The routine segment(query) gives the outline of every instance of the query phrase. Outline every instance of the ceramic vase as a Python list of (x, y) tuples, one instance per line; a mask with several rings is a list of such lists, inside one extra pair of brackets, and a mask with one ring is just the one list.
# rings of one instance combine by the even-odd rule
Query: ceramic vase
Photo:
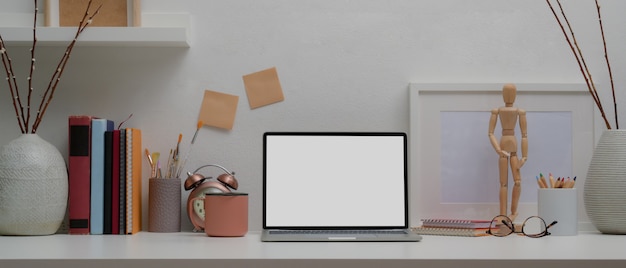
[(54, 234), (62, 224), (66, 210), (68, 194), (68, 178), (66, 165), (63, 157), (57, 148), (36, 134), (22, 134), (21, 136), (0, 148), (0, 235), (45, 235)]
[(626, 130), (604, 130), (593, 153), (584, 185), (583, 195), (586, 212), (592, 223), (600, 232), (607, 234), (626, 234)]

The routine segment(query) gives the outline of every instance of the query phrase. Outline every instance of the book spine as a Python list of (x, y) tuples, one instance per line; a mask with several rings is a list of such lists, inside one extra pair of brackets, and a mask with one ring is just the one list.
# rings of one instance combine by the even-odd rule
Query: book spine
[(132, 150), (132, 183), (133, 187), (132, 194), (132, 212), (133, 223), (131, 231), (132, 235), (141, 231), (142, 223), (142, 139), (141, 130), (135, 128), (132, 132), (133, 147)]
[(73, 115), (68, 118), (69, 132), (68, 181), (68, 194), (69, 234), (89, 234), (90, 206), (90, 167), (91, 163), (90, 159), (91, 147), (90, 149), (91, 124), (92, 116), (83, 116)]
[(106, 131), (104, 134), (104, 189), (103, 204), (104, 208), (103, 213), (103, 234), (112, 234), (112, 194), (113, 166), (113, 131)]
[(141, 229), (141, 187), (142, 167), (141, 158), (142, 160), (141, 147), (141, 130), (134, 128), (127, 128), (126, 131), (126, 181), (126, 233), (131, 234), (138, 233)]
[(127, 128), (126, 131), (126, 193), (125, 191), (126, 199), (126, 216), (125, 214), (126, 221), (126, 225), (125, 234), (132, 234), (132, 173), (132, 129)]
[(120, 133), (120, 170), (119, 195), (119, 220), (118, 224), (119, 234), (126, 234), (126, 172), (126, 130), (121, 128)]
[(111, 203), (111, 234), (119, 234), (119, 206), (120, 202), (119, 199), (120, 191), (119, 193), (120, 175), (120, 130), (113, 130), (112, 155), (112, 181), (111, 186), (112, 190)]
[(112, 124), (109, 124), (107, 119), (96, 118), (98, 119), (92, 119), (91, 152), (91, 186), (90, 219), (90, 234), (103, 234), (104, 216), (104, 165), (105, 159), (104, 155), (105, 147), (105, 143), (104, 139), (105, 133)]

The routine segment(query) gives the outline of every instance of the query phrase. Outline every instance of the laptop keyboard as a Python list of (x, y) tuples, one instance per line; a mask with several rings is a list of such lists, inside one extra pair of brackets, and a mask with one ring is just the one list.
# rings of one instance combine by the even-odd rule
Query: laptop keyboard
[(357, 234), (404, 234), (408, 233), (404, 230), (270, 230), (269, 233), (272, 234), (276, 234), (280, 235), (281, 234), (285, 235), (294, 234), (314, 234), (312, 235), (318, 234), (325, 235), (323, 234), (338, 235), (346, 234), (344, 235)]

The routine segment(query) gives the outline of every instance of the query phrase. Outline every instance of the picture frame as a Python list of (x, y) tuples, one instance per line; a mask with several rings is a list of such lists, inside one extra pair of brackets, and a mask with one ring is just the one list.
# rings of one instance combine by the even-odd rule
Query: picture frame
[[(480, 133), (475, 140), (489, 148), (480, 155), (473, 155), (474, 152), (462, 152), (464, 146), (457, 147), (458, 152), (465, 161), (458, 161), (452, 166), (442, 166), (442, 113), (457, 112), (461, 114), (466, 113), (482, 112), (485, 117), (484, 122), (488, 124), (490, 110), (504, 105), (501, 92), (503, 84), (423, 84), (413, 83), (409, 85), (410, 97), (410, 142), (409, 159), (410, 192), (412, 211), (411, 222), (417, 223), (426, 218), (452, 218), (489, 219), (499, 214), (497, 156), (489, 142), (487, 127), (476, 129), (460, 129), (463, 135), (472, 131)], [(571, 160), (571, 174), (579, 176), (576, 185), (580, 201), (582, 199), (582, 190), (587, 169), (599, 131), (597, 126), (594, 122), (597, 117), (593, 101), (585, 84), (517, 84), (517, 98), (514, 106), (525, 109), (529, 118), (532, 113), (556, 113), (569, 114), (571, 123), (571, 154), (562, 157)], [(445, 200), (443, 196), (442, 171), (446, 169), (476, 170), (476, 168), (464, 166), (479, 158), (489, 158), (495, 168), (494, 172), (488, 174), (493, 192), (491, 201), (481, 201)], [(529, 146), (529, 155), (527, 164), (522, 169), (522, 193), (530, 192), (536, 195), (537, 189), (535, 178), (537, 171), (526, 171), (524, 168), (537, 158), (537, 148), (534, 153), (530, 148), (543, 135), (528, 136)], [(536, 197), (519, 201), (518, 214), (521, 219), (537, 213)], [(578, 203), (579, 221), (588, 222), (582, 202)], [(470, 185), (465, 191), (475, 191), (487, 185)], [(513, 184), (512, 178), (509, 174), (509, 204), (511, 191)], [(547, 128), (542, 134), (548, 136), (552, 134)], [(498, 138), (500, 133), (494, 132)], [(548, 169), (544, 172), (554, 172)]]
[[(95, 19), (92, 26), (97, 27), (141, 27), (141, 0), (95, 0), (92, 8), (94, 9), (102, 2), (109, 5), (104, 5)], [(51, 27), (72, 27), (77, 25), (84, 12), (84, 7), (89, 0), (44, 0), (44, 26)], [(83, 2), (84, 5), (78, 5)]]

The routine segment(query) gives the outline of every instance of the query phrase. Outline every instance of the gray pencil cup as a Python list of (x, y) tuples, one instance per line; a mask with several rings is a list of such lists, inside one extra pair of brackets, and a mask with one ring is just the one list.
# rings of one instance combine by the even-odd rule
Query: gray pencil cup
[(149, 178), (149, 213), (148, 232), (180, 232), (181, 226), (181, 180), (177, 178), (171, 178), (167, 179), (163, 178)]

